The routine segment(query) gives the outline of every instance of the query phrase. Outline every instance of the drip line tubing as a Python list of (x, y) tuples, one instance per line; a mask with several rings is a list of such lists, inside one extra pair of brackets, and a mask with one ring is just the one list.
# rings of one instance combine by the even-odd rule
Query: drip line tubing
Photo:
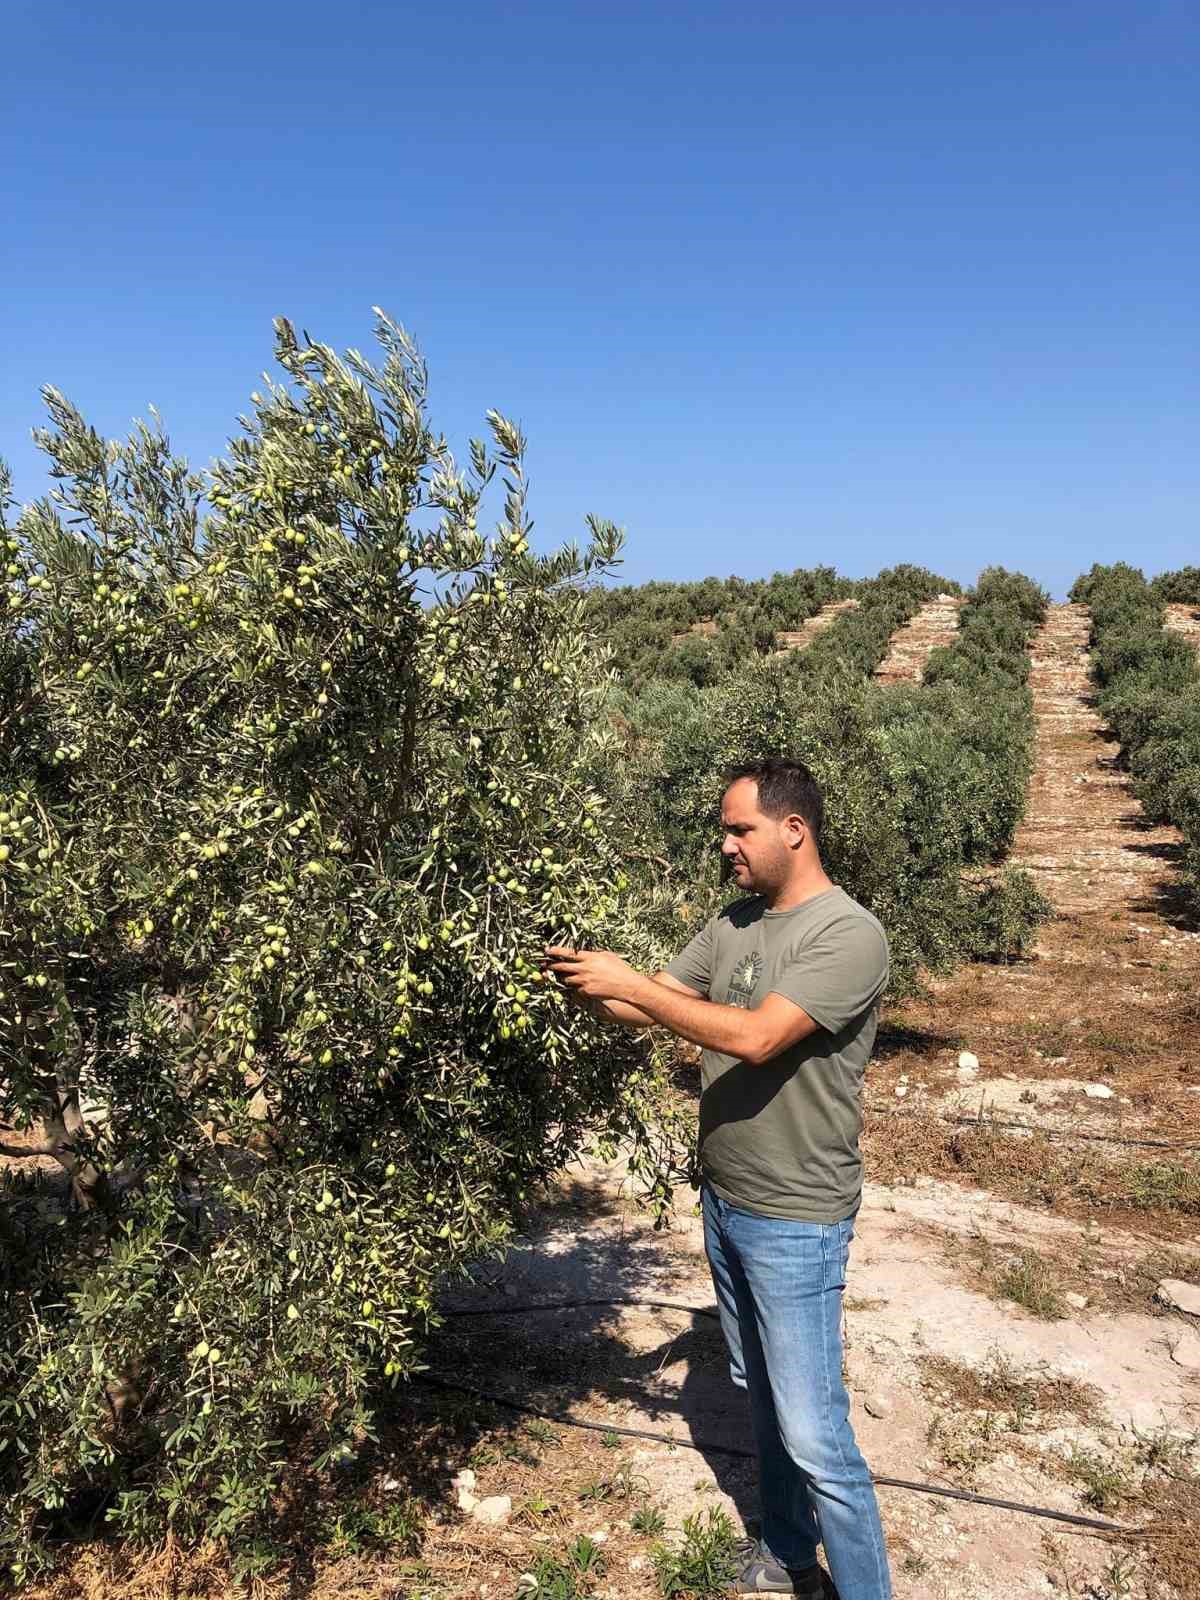
[[(413, 1375), (413, 1381), (428, 1387), (467, 1395), (534, 1417), (585, 1430), (651, 1441), (700, 1452), (715, 1452), (741, 1459), (756, 1460), (755, 1452), (742, 1447), (709, 1440), (680, 1438), (669, 1434), (582, 1419), (567, 1412), (548, 1410), (494, 1391), (424, 1372)], [(873, 1483), (1054, 1520), (1090, 1530), (1129, 1537), (1140, 1536), (1145, 1530), (1043, 1506), (1011, 1501), (938, 1485), (872, 1474)], [(450, 1310), (444, 1314), (449, 1318), (518, 1315), (549, 1311), (616, 1306), (672, 1310), (719, 1321), (719, 1313), (711, 1307), (631, 1297), (590, 1298)]]

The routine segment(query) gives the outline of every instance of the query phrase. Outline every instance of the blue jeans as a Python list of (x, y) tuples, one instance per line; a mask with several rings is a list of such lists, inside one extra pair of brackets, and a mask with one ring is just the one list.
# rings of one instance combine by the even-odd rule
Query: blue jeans
[(759, 1459), (763, 1543), (776, 1562), (796, 1569), (814, 1564), (818, 1542), (842, 1600), (890, 1600), (891, 1586), (874, 1486), (849, 1422), (849, 1399), (842, 1376), (841, 1308), (853, 1218), (832, 1225), (770, 1218), (738, 1209), (716, 1195), (706, 1183), (702, 1192), (705, 1240), (735, 1385), (747, 1389)]

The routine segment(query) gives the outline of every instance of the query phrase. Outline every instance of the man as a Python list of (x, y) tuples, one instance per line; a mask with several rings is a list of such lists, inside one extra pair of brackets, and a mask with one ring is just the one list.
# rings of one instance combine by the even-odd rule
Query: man
[(818, 854), (824, 802), (810, 771), (798, 761), (764, 760), (729, 771), (722, 806), (723, 852), (743, 897), (714, 917), (662, 973), (642, 977), (612, 952), (547, 948), (548, 964), (578, 1000), (606, 1020), (637, 1027), (661, 1025), (703, 1048), (699, 1135), (705, 1241), (735, 1383), (747, 1389), (759, 1458), (762, 1537), (749, 1549), (734, 1594), (828, 1595), (815, 1552), (821, 1542), (840, 1600), (887, 1600), (892, 1589), (871, 1476), (854, 1439), (841, 1369), (841, 1303), (848, 1249), (861, 1196), (861, 1089), (888, 972), (887, 940), (877, 920), (827, 877)]

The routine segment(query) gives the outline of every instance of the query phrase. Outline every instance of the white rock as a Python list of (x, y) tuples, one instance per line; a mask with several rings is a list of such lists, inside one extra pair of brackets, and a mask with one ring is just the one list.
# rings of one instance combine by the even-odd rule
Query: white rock
[(968, 1051), (962, 1051), (958, 1057), (957, 1066), (960, 1075), (965, 1072), (972, 1074), (978, 1073), (980, 1063), (976, 1055)]
[(394, 1477), (390, 1476), (383, 1479), (381, 1485), (382, 1489), (388, 1492), (393, 1492), (399, 1490), (402, 1486), (400, 1481)]
[(1114, 1091), (1106, 1085), (1097, 1083), (1090, 1083), (1085, 1086), (1085, 1093), (1089, 1098), (1098, 1099), (1107, 1099), (1113, 1097)]
[(908, 1092), (908, 1085), (901, 1084), (896, 1086), (894, 1093), (895, 1097), (902, 1098), (906, 1096)]
[(1067, 1292), (1064, 1297), (1067, 1303), (1077, 1310), (1081, 1310), (1087, 1307), (1089, 1303), (1088, 1297), (1074, 1292)]
[(1182, 1280), (1164, 1279), (1158, 1284), (1156, 1292), (1157, 1297), (1173, 1307), (1194, 1316), (1200, 1316), (1200, 1287)]
[(1190, 1371), (1200, 1371), (1200, 1335), (1189, 1328), (1171, 1349), (1171, 1358), (1178, 1365)]
[(472, 1491), (477, 1485), (476, 1473), (471, 1469), (465, 1468), (459, 1471), (452, 1480), (453, 1484), (456, 1488), (463, 1488)]
[(1134, 1402), (1129, 1409), (1129, 1425), (1134, 1432), (1149, 1433), (1164, 1426), (1165, 1415), (1161, 1406), (1151, 1401), (1143, 1400)]
[(509, 1495), (488, 1496), (477, 1501), (471, 1511), (472, 1520), (489, 1525), (500, 1526), (508, 1522), (512, 1512), (512, 1501)]
[(877, 1393), (871, 1393), (864, 1398), (864, 1407), (868, 1414), (878, 1419), (887, 1419), (892, 1413), (892, 1406), (890, 1401), (885, 1397)]

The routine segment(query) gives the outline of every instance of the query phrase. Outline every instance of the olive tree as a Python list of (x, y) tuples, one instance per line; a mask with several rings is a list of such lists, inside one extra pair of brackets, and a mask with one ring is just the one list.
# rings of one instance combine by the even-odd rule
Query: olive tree
[[(48, 1516), (86, 1493), (125, 1531), (248, 1537), (264, 1525), (288, 1454), (320, 1466), (352, 1451), (370, 1428), (371, 1387), (413, 1368), (444, 1277), (500, 1243), (523, 1196), (593, 1135), (626, 1139), (660, 1199), (671, 1171), (666, 1135), (654, 1118), (655, 1062), (621, 1030), (601, 1030), (540, 973), (542, 945), (563, 938), (650, 953), (622, 862), (630, 823), (605, 796), (605, 674), (589, 641), (582, 581), (615, 562), (620, 533), (592, 518), (588, 548), (532, 551), (520, 431), (495, 412), (462, 471), (427, 420), (425, 367), (402, 329), (380, 314), (381, 367), (275, 328), (280, 380), (267, 383), (222, 460), (201, 474), (174, 455), (157, 421), (108, 443), (53, 389), (41, 442), (56, 489), (5, 524), (5, 606), (0, 643), (0, 1135), (6, 1165), (0, 1349), (0, 1472), (9, 1563), (27, 1571)], [(484, 501), (498, 475), (504, 504), (494, 536), (481, 530)]]

